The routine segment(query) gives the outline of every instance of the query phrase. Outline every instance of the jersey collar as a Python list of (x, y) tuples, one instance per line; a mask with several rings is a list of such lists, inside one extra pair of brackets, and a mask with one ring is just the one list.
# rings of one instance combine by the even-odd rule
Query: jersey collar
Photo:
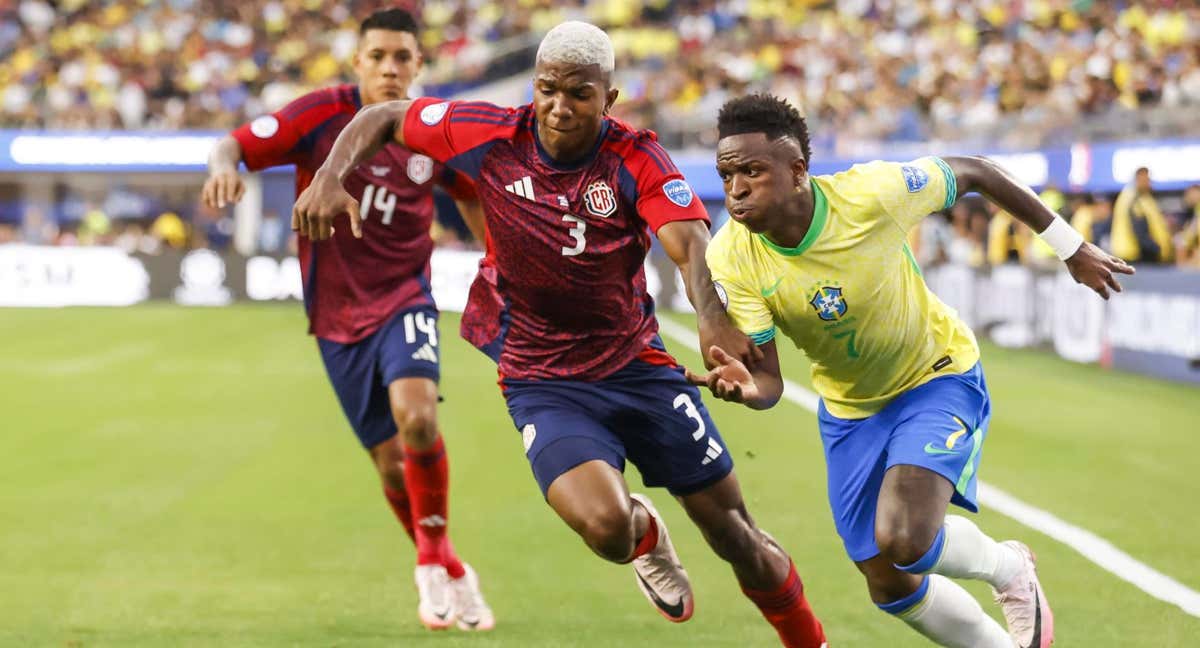
[(825, 226), (828, 219), (828, 201), (820, 186), (815, 182), (815, 178), (810, 177), (810, 184), (814, 199), (813, 215), (810, 226), (801, 242), (795, 247), (785, 247), (777, 245), (762, 234), (757, 234), (758, 238), (769, 248), (785, 256), (799, 256), (812, 246), (819, 237)]
[(599, 151), (604, 142), (609, 130), (610, 122), (608, 118), (603, 118), (601, 130), (591, 151), (576, 161), (566, 164), (558, 162), (551, 157), (543, 148), (537, 133), (537, 121), (535, 117), (532, 121), (532, 132), (537, 152), (543, 163), (556, 170), (565, 171), (575, 171), (591, 163)]

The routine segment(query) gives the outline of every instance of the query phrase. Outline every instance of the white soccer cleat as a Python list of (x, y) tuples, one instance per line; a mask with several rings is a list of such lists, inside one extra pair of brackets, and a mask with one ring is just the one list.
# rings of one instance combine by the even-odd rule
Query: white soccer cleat
[(631, 498), (645, 507), (657, 524), (658, 536), (656, 548), (632, 561), (638, 587), (660, 614), (670, 621), (680, 623), (691, 618), (694, 608), (693, 595), (687, 573), (681, 564), (670, 540), (665, 523), (647, 497), (640, 494), (632, 494)]
[(485, 631), (492, 630), (495, 625), (495, 619), (492, 611), (485, 601), (482, 595), (477, 574), (470, 565), (462, 563), (466, 573), (461, 578), (449, 581), (454, 592), (458, 616), (456, 624), (460, 630), (469, 631)]
[(444, 567), (440, 565), (419, 565), (415, 568), (414, 577), (419, 596), (418, 615), (423, 625), (432, 630), (444, 630), (454, 623), (456, 616), (454, 592), (450, 584), (450, 580)]
[(1054, 641), (1053, 616), (1036, 573), (1036, 557), (1026, 545), (1018, 541), (1011, 540), (1001, 543), (1017, 552), (1024, 559), (1020, 570), (1006, 586), (999, 590), (994, 589), (995, 599), (1001, 606), (1015, 648), (1048, 648)]

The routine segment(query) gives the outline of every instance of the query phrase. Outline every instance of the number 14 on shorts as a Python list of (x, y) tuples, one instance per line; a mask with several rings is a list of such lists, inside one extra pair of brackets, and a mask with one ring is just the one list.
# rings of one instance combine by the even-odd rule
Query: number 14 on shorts
[[(707, 436), (706, 424), (690, 395), (681, 392), (674, 400), (673, 407), (677, 410), (682, 410), (684, 414), (694, 421), (698, 425), (692, 434), (694, 441), (700, 441)], [(720, 456), (725, 451), (713, 437), (708, 437), (708, 446), (705, 457), (702, 461), (701, 465), (707, 465)]]

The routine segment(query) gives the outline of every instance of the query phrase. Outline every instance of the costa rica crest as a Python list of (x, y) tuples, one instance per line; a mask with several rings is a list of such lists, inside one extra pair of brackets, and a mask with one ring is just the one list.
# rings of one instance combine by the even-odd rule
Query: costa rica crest
[(407, 160), (407, 176), (416, 184), (422, 184), (428, 181), (432, 177), (434, 164), (433, 160), (426, 156), (419, 154), (414, 154)]
[(607, 218), (611, 216), (616, 212), (617, 204), (615, 193), (608, 183), (601, 181), (597, 181), (590, 184), (584, 194), (584, 200), (587, 211), (596, 216)]
[(816, 311), (819, 318), (825, 321), (836, 321), (841, 319), (848, 310), (848, 306), (843, 296), (842, 288), (838, 287), (823, 286), (818, 289), (809, 303)]

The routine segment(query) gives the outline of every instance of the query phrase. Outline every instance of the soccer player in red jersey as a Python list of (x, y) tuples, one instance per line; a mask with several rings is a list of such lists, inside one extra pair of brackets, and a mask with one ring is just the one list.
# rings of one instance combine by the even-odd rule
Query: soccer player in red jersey
[[(299, 240), (306, 312), (334, 390), (360, 442), (369, 453), (382, 480), (386, 499), (417, 548), (416, 582), (419, 594), (418, 617), (430, 629), (444, 629), (455, 623), (464, 630), (491, 630), (495, 618), (480, 594), (477, 574), (457, 557), (447, 535), (448, 475), (446, 452), (436, 419), (439, 371), (437, 311), (431, 295), (429, 265), (433, 244), (429, 232), (434, 215), (433, 184), (443, 186), (456, 200), (468, 223), (482, 235), (482, 216), (471, 181), (458, 172), (396, 143), (384, 147), (345, 174), (344, 189), (360, 199), (366, 238), (355, 238), (348, 229), (324, 241)], [(236, 169), (240, 160), (251, 170), (295, 163), (297, 194), (307, 187), (339, 134), (364, 105), (404, 98), (421, 65), (416, 23), (410, 13), (395, 9), (375, 13), (361, 24), (359, 46), (354, 63), (358, 84), (333, 87), (306, 94), (273, 114), (257, 118), (218, 142), (210, 157), (210, 176), (203, 189), (204, 203), (218, 208), (240, 199), (244, 189)]]
[(621, 474), (627, 459), (638, 467), (647, 486), (664, 486), (679, 500), (717, 555), (730, 563), (743, 590), (775, 628), (785, 646), (817, 648), (826, 641), (788, 554), (755, 525), (746, 509), (729, 454), (699, 395), (662, 345), (643, 270), (651, 228), (681, 270), (697, 313), (702, 341), (725, 340), (748, 362), (756, 347), (726, 319), (703, 256), (709, 240), (707, 213), (652, 132), (636, 130), (606, 115), (618, 95), (610, 81), (615, 57), (607, 34), (590, 24), (569, 21), (550, 31), (538, 47), (532, 104), (517, 108), (428, 98), (390, 102), (363, 110), (343, 132), (293, 211), (293, 227), (303, 235), (321, 241), (346, 222), (359, 234), (358, 201), (343, 188), (343, 179), (381, 147), (397, 141), (475, 179), (488, 222), (488, 250), (472, 289), (462, 326), (463, 336), (498, 361), (501, 386), (536, 479), (552, 509), (601, 557), (617, 563), (632, 562), (638, 587), (664, 617), (680, 623), (693, 615), (693, 593), (661, 519), (646, 496), (629, 493)]

